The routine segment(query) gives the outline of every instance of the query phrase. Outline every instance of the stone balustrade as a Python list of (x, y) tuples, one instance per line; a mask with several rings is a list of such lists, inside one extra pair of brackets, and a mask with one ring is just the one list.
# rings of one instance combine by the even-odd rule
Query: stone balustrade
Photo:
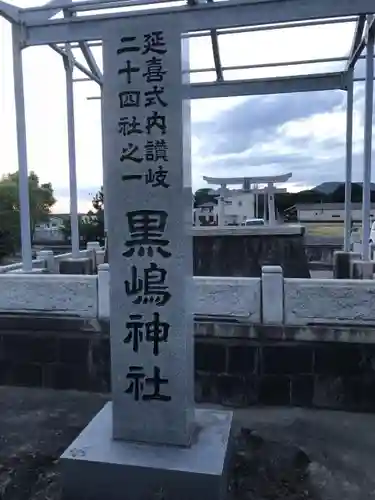
[[(42, 250), (37, 252), (37, 258), (32, 260), (32, 272), (39, 272), (43, 271), (52, 274), (58, 274), (61, 262), (72, 258), (73, 257), (71, 252), (62, 254), (55, 255), (51, 250)], [(94, 266), (104, 263), (105, 250), (101, 248), (99, 242), (89, 242), (86, 249), (79, 251), (79, 258), (91, 258), (93, 262)], [(23, 266), (22, 262), (0, 266), (0, 274), (13, 273), (23, 273)]]
[[(364, 326), (375, 325), (375, 281), (371, 280), (301, 279), (284, 278), (280, 266), (264, 266), (260, 278), (194, 277), (191, 282), (191, 307), (198, 320), (214, 318), (225, 321), (229, 320), (250, 325), (281, 325), (303, 327), (318, 325), (329, 325)], [(77, 275), (4, 273), (0, 274), (0, 314), (18, 313), (25, 314), (41, 313), (50, 316), (60, 315), (103, 320), (109, 320), (109, 282), (110, 276), (108, 264), (100, 264), (97, 275)]]
[[(291, 405), (361, 411), (375, 411), (375, 327), (374, 306), (375, 280), (298, 279), (284, 278), (280, 266), (263, 266), (261, 278), (232, 278), (194, 277), (191, 281), (191, 307), (195, 313), (194, 334), (195, 362), (195, 397), (197, 402), (240, 406), (261, 405)], [(67, 389), (110, 391), (109, 300), (109, 265), (99, 265), (98, 275), (0, 273), (0, 384)]]

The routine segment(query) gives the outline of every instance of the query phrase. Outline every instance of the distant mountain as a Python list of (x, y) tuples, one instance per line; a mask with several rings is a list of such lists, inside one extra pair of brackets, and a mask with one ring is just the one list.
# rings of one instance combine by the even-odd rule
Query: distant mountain
[(316, 191), (325, 194), (331, 194), (343, 183), (332, 181), (330, 182), (325, 182), (320, 184), (311, 190)]
[[(332, 181), (330, 182), (325, 182), (319, 185), (312, 189), (312, 191), (319, 192), (328, 195), (332, 194), (338, 187), (343, 186), (344, 186), (344, 182), (338, 182)], [(359, 182), (357, 183), (352, 183), (352, 185), (356, 185), (360, 187), (362, 187), (363, 182)], [(371, 183), (371, 191), (375, 191), (375, 183)]]

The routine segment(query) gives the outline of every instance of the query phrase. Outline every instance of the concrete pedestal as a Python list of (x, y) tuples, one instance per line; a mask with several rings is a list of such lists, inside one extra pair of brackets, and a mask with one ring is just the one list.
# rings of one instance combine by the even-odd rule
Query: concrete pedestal
[(69, 258), (71, 259), (61, 260), (59, 267), (59, 274), (76, 274), (93, 275), (93, 263), (91, 258)]
[(227, 494), (227, 473), (230, 465), (231, 447), (232, 412), (207, 409), (195, 410), (196, 432), (190, 447), (160, 446), (112, 440), (112, 403), (107, 403), (61, 457), (63, 488), (63, 500), (204, 500), (223, 500)]

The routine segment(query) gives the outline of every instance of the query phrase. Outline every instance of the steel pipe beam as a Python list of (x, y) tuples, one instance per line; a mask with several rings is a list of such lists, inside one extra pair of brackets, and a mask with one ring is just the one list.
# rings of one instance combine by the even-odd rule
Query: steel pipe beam
[[(366, 46), (365, 31), (365, 25), (363, 31), (362, 36), (355, 50), (354, 51), (352, 55), (351, 53), (347, 66), (347, 70), (353, 69), (356, 63), (361, 57), (361, 55), (363, 51)], [(369, 24), (366, 29), (367, 33), (367, 35), (373, 34), (375, 30), (375, 18), (373, 18), (371, 22)]]
[(375, 16), (374, 16), (371, 23), (369, 27), (369, 33), (372, 33), (370, 34), (374, 33), (375, 29)]
[[(339, 18), (317, 19), (293, 22), (286, 22), (277, 24), (253, 26), (247, 26), (239, 28), (225, 28), (217, 30), (218, 35), (236, 34), (261, 31), (265, 31), (296, 28), (317, 26), (339, 24), (344, 24), (356, 22), (357, 18), (356, 16), (347, 16), (343, 18)], [(186, 33), (183, 37), (190, 38), (194, 38), (210, 35), (209, 31), (200, 31), (198, 32)]]
[(71, 236), (71, 240), (72, 254), (73, 258), (78, 258), (80, 254), (79, 251), (79, 231), (78, 208), (77, 180), (76, 167), (75, 127), (74, 106), (73, 62), (73, 58), (68, 43), (65, 51), (68, 57), (63, 59), (66, 79), (66, 106), (68, 145), (69, 167), (69, 184), (70, 206)]
[(356, 60), (353, 60), (356, 56), (357, 60), (361, 53), (357, 54), (358, 48), (361, 44), (362, 39), (366, 22), (366, 15), (362, 15), (358, 18), (352, 44), (346, 69), (347, 71), (354, 67)]
[[(174, 23), (180, 26), (181, 32), (195, 31), (259, 25), (335, 17), (349, 16), (373, 13), (374, 9), (374, 0), (342, 0), (338, 2), (334, 0), (268, 0), (255, 3), (249, 0), (239, 1), (230, 0), (226, 2), (198, 5), (187, 8), (178, 7), (165, 9), (137, 10), (116, 14), (89, 16), (80, 16), (70, 20), (64, 19), (58, 19), (42, 22), (28, 23), (26, 30), (26, 45), (37, 45), (54, 43), (93, 40), (101, 39), (105, 30), (112, 30), (118, 19), (122, 19), (125, 27), (126, 19), (133, 23), (139, 18), (146, 16), (156, 25), (170, 21), (172, 13), (174, 18)], [(78, 1), (73, 9), (77, 10)], [(25, 12), (32, 10), (27, 8)]]
[[(230, 81), (222, 83), (214, 82), (201, 83), (186, 85), (185, 90), (185, 99), (198, 99), (222, 97), (235, 96), (258, 95), (262, 95), (282, 93), (307, 92), (330, 90), (347, 90), (347, 74), (343, 73), (333, 73), (325, 75), (309, 75), (274, 78), (267, 79), (245, 80)], [(87, 96), (86, 100), (100, 100), (102, 96)], [(354, 78), (353, 82), (363, 82), (366, 78)], [(313, 81), (315, 77), (319, 81)]]
[[(214, 63), (216, 74), (216, 78), (218, 82), (220, 82), (224, 80), (222, 67), (221, 62), (219, 46), (217, 30), (214, 29), (210, 31), (211, 42), (213, 55)], [(207, 3), (213, 3), (213, 0), (207, 0)]]
[(351, 213), (352, 202), (351, 201), (352, 168), (353, 134), (353, 93), (354, 89), (353, 74), (353, 70), (350, 70), (347, 74), (347, 93), (346, 116), (346, 153), (345, 186), (345, 206), (344, 229), (344, 251), (350, 251), (351, 223), (352, 218)]
[[(277, 94), (284, 93), (305, 92), (331, 90), (339, 89), (346, 90), (345, 74), (341, 73), (331, 73), (329, 74), (308, 75), (250, 80), (242, 80), (223, 82), (222, 83), (214, 82), (191, 84), (185, 86), (185, 99), (198, 99), (237, 96)], [(102, 96), (89, 96), (86, 100), (100, 100)]]
[[(176, 4), (177, 8), (181, 6), (181, 0), (84, 0), (82, 1), (75, 1), (70, 9), (70, 13), (92, 11), (115, 9), (126, 7), (131, 8), (142, 6), (143, 7), (150, 7), (155, 4), (159, 6), (167, 3), (172, 4)], [(28, 15), (32, 12), (47, 12), (53, 9), (64, 10), (66, 9), (65, 0), (57, 0), (53, 5), (49, 2), (43, 5), (39, 5), (22, 9), (23, 20), (28, 21)], [(197, 3), (194, 0), (193, 4)]]
[[(20, 15), (22, 22), (40, 22), (45, 21), (56, 15), (72, 3), (72, 0), (68, 0), (64, 1), (60, 0), (51, 0), (46, 3), (44, 7), (48, 7), (43, 10), (39, 10), (31, 11), (26, 14), (24, 9), (21, 8)], [(64, 7), (60, 7), (63, 5), (64, 3)], [(54, 6), (58, 5), (58, 7)]]
[[(277, 24), (270, 25), (252, 26), (228, 28), (217, 30), (218, 35), (238, 34), (245, 33), (263, 31), (272, 31), (282, 29), (289, 29), (299, 27), (308, 27), (328, 25), (353, 23), (357, 21), (357, 16), (350, 16), (352, 17), (312, 20)], [(197, 38), (210, 36), (210, 30), (201, 30), (203, 31), (183, 33), (181, 38)], [(102, 41), (97, 40), (88, 42), (89, 47), (98, 46), (102, 46)], [(73, 48), (78, 46), (78, 42), (74, 42), (70, 45)]]
[(22, 43), (21, 28), (18, 24), (13, 24), (12, 29), (13, 63), (13, 72), (16, 120), (17, 141), (18, 163), (18, 187), (19, 195), (21, 240), (22, 262), (23, 271), (28, 272), (32, 270), (32, 248), (30, 218), (30, 205), (27, 150), (26, 116), (25, 112), (24, 89), (22, 58)]
[(195, 99), (237, 96), (256, 95), (317, 91), (340, 89), (344, 89), (344, 80), (342, 72), (327, 74), (299, 76), (237, 81), (218, 83), (204, 83), (192, 84), (186, 88), (186, 98)]
[(12, 23), (18, 23), (20, 18), (20, 9), (14, 6), (0, 0), (0, 17), (4, 18), (8, 21)]
[(87, 44), (87, 42), (81, 42), (80, 41), (79, 46), (85, 59), (90, 70), (95, 77), (102, 83), (103, 76), (101, 71), (90, 48)]
[(364, 148), (363, 171), (363, 186), (362, 209), (362, 260), (369, 260), (370, 256), (369, 242), (370, 228), (371, 198), (372, 142), (373, 101), (374, 89), (373, 91), (374, 69), (374, 34), (369, 32), (367, 43), (366, 66), (365, 104), (364, 131)]
[[(222, 69), (224, 71), (243, 70), (252, 69), (266, 69), (274, 67), (276, 68), (281, 67), (297, 66), (301, 65), (329, 63), (344, 62), (348, 59), (345, 57), (336, 57), (334, 58), (325, 58), (310, 60), (286, 61), (267, 63), (250, 64), (246, 65), (230, 66), (223, 66)], [(190, 74), (213, 72), (215, 69), (213, 66), (208, 68), (203, 68), (191, 69), (186, 72)]]
[[(91, 80), (99, 84), (100, 85), (102, 85), (102, 81), (99, 79), (84, 66), (73, 58), (73, 62), (74, 66), (87, 76)], [(60, 48), (53, 44), (50, 44), (50, 47), (56, 52), (60, 55), (67, 59), (68, 55), (65, 50)]]

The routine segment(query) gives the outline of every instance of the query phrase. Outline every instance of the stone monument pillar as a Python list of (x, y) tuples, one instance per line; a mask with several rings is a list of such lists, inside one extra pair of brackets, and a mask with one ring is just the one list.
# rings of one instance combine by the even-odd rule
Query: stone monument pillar
[(86, 475), (92, 499), (121, 500), (146, 500), (158, 497), (190, 500), (200, 495), (206, 499), (219, 500), (225, 495), (225, 467), (233, 413), (194, 409), (193, 322), (189, 291), (192, 280), (192, 204), (190, 158), (190, 103), (183, 100), (183, 66), (187, 67), (187, 41), (181, 42), (181, 34), (175, 26), (155, 26), (150, 18), (128, 25), (121, 19), (103, 39), (104, 85), (103, 89), (105, 181), (107, 197), (108, 231), (110, 274), (110, 329), (112, 402), (106, 405), (72, 445), (72, 449), (90, 449), (83, 459), (86, 468), (77, 466), (73, 476), (72, 458), (68, 449), (63, 458), (67, 492), (86, 499), (87, 485), (82, 476)]
[(185, 135), (190, 136), (190, 103), (185, 101), (182, 108), (181, 51), (177, 50), (176, 34), (152, 31), (144, 41), (140, 35), (112, 36), (104, 46), (105, 87), (104, 92), (106, 141), (104, 145), (108, 168), (106, 179), (109, 198), (107, 202), (110, 266), (117, 271), (111, 275), (110, 299), (111, 303), (111, 339), (112, 369), (117, 375), (112, 381), (113, 405), (113, 430), (114, 438), (181, 445), (190, 443), (193, 403), (193, 380), (190, 375), (193, 367), (193, 322), (187, 294), (189, 282), (192, 278), (192, 238), (186, 235), (192, 224), (192, 207), (190, 149)]

